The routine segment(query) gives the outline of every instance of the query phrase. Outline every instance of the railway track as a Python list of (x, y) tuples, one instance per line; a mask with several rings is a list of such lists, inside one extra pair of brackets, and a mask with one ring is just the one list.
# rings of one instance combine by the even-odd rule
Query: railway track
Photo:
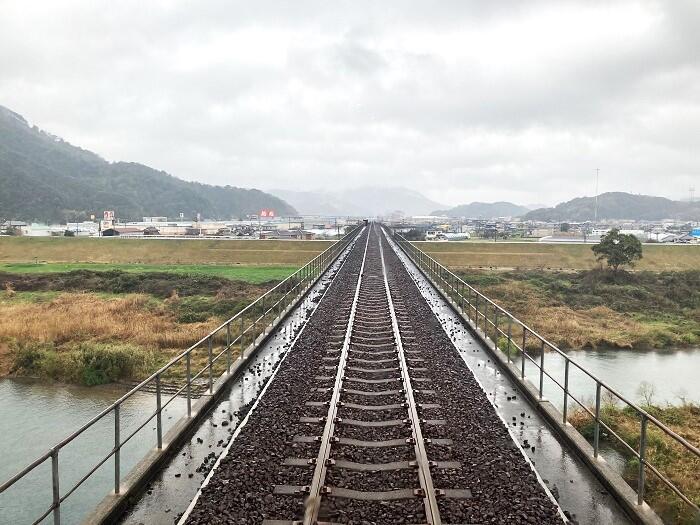
[(248, 423), (189, 515), (183, 517), (183, 523), (262, 523), (266, 525), (302, 525), (343, 524), (347, 525), (499, 523), (561, 523), (560, 515), (474, 379), (463, 378), (466, 368), (432, 314), (422, 318), (427, 307), (380, 228), (372, 223), (360, 237), (317, 310)]

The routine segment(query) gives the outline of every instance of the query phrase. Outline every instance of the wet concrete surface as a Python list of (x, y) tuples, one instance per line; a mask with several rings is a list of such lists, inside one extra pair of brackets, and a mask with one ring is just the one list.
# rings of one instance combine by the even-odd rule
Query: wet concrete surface
[(399, 255), (463, 359), (485, 392), (508, 428), (515, 442), (519, 444), (545, 485), (555, 498), (566, 515), (572, 522), (580, 524), (627, 524), (632, 522), (618, 504), (577, 456), (562, 445), (555, 434), (527, 401), (525, 397), (502, 372), (475, 336), (470, 333), (463, 322), (402, 251)]
[(327, 287), (342, 261), (342, 256), (313, 288), (292, 314), (288, 316), (275, 332), (259, 350), (255, 359), (251, 361), (245, 373), (234, 379), (218, 403), (204, 419), (194, 435), (184, 444), (164, 470), (148, 485), (145, 493), (125, 514), (119, 523), (151, 525), (171, 524), (177, 521), (178, 516), (183, 513), (195, 495), (219, 456), (223, 452), (239, 424), (245, 417), (246, 411), (254, 402), (302, 328), (306, 319), (315, 308), (317, 302)]

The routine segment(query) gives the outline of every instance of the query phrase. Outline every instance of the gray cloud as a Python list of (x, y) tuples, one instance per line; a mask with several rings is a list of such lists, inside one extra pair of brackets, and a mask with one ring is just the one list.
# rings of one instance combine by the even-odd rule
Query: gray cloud
[(338, 1), (250, 2), (24, 2), (0, 1), (0, 102), (50, 131), (113, 160), (136, 160), (191, 180), (263, 188), (348, 187), (369, 185), (408, 186), (444, 203), (504, 199), (522, 202), (553, 202), (593, 192), (593, 169), (601, 167), (601, 191), (620, 190), (684, 198), (700, 172), (697, 138), (700, 132), (700, 5), (694, 0), (483, 2)]

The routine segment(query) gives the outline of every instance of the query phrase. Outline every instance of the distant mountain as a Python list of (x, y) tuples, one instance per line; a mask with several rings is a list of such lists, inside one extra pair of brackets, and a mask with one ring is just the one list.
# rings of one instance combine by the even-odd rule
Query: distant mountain
[(182, 212), (189, 218), (198, 213), (207, 218), (226, 219), (256, 213), (262, 208), (273, 208), (278, 215), (296, 215), (294, 208), (279, 198), (255, 189), (245, 189), (229, 186), (214, 186), (193, 182), (187, 182), (141, 164), (122, 162), (109, 163), (94, 153), (71, 145), (60, 138), (30, 126), (24, 118), (8, 109), (0, 106), (0, 219), (38, 220), (50, 222), (83, 219), (92, 214), (101, 216), (103, 210), (115, 210), (117, 218), (131, 220), (140, 219), (144, 216), (165, 216), (175, 218)]
[(529, 208), (508, 202), (496, 202), (492, 203), (476, 202), (458, 206), (445, 210), (437, 210), (432, 213), (435, 215), (445, 215), (449, 217), (484, 218), (509, 217), (518, 217), (528, 212)]
[(302, 214), (368, 216), (386, 215), (395, 211), (400, 211), (407, 215), (425, 215), (441, 205), (417, 192), (404, 188), (362, 187), (356, 189), (340, 191), (307, 191), (303, 192), (287, 190), (270, 190), (270, 192), (281, 197), (292, 205)]
[[(666, 198), (643, 195), (637, 195), (621, 192), (611, 192), (598, 195), (598, 219), (637, 220), (661, 220), (665, 219), (686, 220), (700, 220), (700, 202), (692, 202), (674, 201)], [(553, 208), (545, 208), (534, 210), (521, 217), (526, 220), (557, 221), (574, 221), (579, 222), (593, 220), (595, 216), (595, 197), (581, 197), (559, 204)]]

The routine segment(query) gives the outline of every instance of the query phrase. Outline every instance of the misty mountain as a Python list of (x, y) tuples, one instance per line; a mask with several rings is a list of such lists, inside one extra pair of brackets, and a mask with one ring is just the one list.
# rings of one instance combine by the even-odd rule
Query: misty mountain
[(310, 191), (270, 190), (274, 194), (279, 196), (296, 208), (301, 214), (369, 216), (385, 215), (395, 211), (400, 211), (407, 215), (426, 215), (441, 205), (417, 192), (404, 188), (363, 187), (349, 190), (337, 191)]
[(529, 208), (508, 202), (501, 201), (492, 203), (478, 202), (473, 202), (469, 204), (460, 205), (446, 210), (437, 210), (432, 213), (435, 215), (445, 215), (449, 217), (484, 218), (511, 217), (515, 217), (520, 216), (528, 212)]
[(225, 219), (256, 213), (262, 208), (273, 208), (278, 215), (296, 214), (295, 209), (279, 198), (255, 189), (245, 189), (229, 186), (214, 186), (193, 182), (188, 182), (141, 164), (125, 162), (108, 162), (96, 154), (72, 145), (59, 138), (28, 124), (22, 116), (0, 105), (0, 219), (5, 218), (53, 222), (88, 218), (91, 213), (101, 217), (103, 210), (114, 210), (120, 219), (135, 220), (147, 216), (165, 216), (175, 218), (182, 212), (189, 218), (199, 212), (204, 218)]
[[(609, 192), (598, 195), (598, 219), (637, 220), (660, 220), (664, 219), (687, 220), (700, 220), (700, 202), (692, 202), (674, 201), (666, 198), (643, 195), (636, 195), (623, 192)], [(534, 210), (521, 217), (526, 220), (557, 221), (575, 221), (579, 222), (593, 220), (595, 216), (595, 197), (581, 197), (559, 204), (553, 208), (545, 208)]]

